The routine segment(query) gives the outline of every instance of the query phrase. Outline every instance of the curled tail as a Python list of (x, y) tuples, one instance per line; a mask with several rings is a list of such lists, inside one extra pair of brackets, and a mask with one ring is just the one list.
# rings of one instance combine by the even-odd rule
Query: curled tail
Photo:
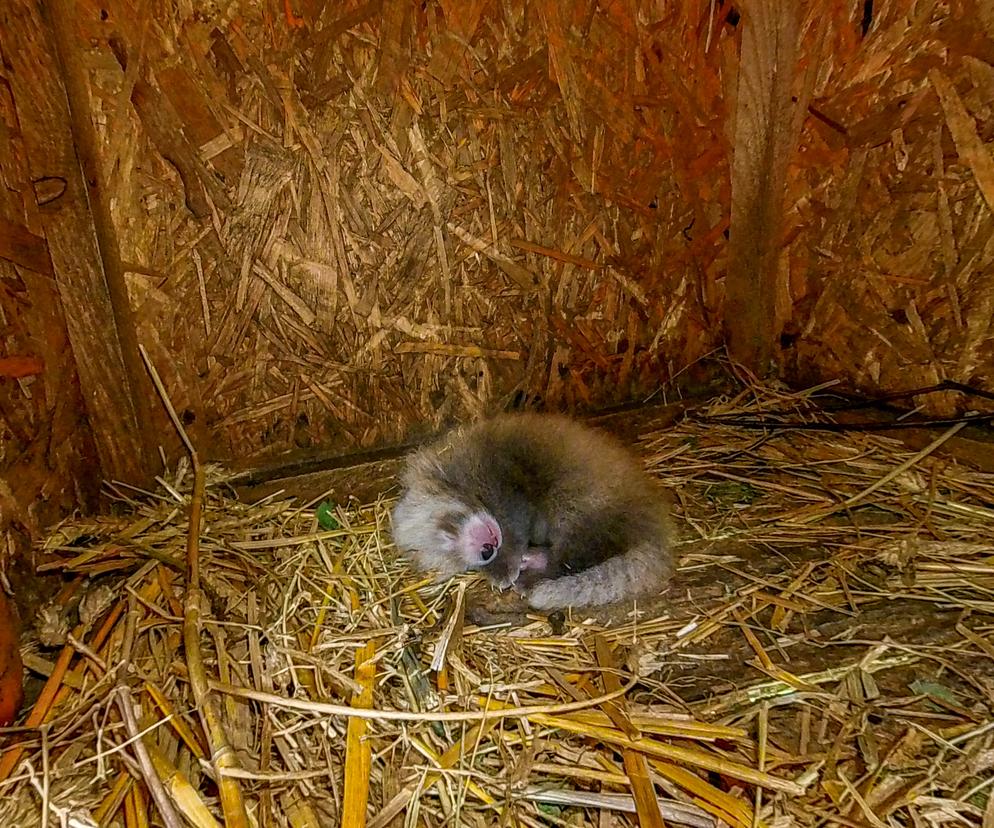
[(673, 570), (669, 545), (644, 543), (630, 549), (627, 553), (609, 559), (578, 573), (538, 582), (528, 593), (526, 599), (532, 607), (542, 610), (550, 610), (568, 607), (590, 607), (659, 594), (665, 586)]

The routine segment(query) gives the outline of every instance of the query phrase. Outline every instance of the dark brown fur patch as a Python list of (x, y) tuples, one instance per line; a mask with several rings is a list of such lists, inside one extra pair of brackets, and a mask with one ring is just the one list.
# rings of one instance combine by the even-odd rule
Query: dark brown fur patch
[(438, 527), (441, 531), (454, 537), (457, 535), (462, 524), (466, 519), (465, 513), (459, 512), (448, 512), (441, 516), (437, 521)]

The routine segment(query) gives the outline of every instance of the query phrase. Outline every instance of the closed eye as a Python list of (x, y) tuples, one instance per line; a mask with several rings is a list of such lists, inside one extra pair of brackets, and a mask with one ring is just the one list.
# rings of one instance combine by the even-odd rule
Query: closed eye
[(458, 535), (460, 527), (465, 519), (463, 515), (453, 512), (448, 512), (436, 517), (436, 524), (440, 533), (446, 537), (452, 539)]

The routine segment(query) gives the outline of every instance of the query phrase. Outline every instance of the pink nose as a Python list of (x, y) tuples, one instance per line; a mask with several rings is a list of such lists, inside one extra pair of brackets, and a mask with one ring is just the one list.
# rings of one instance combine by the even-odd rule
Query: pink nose
[(491, 545), (496, 548), (500, 548), (502, 541), (500, 528), (496, 521), (488, 516), (477, 515), (471, 518), (466, 530), (471, 547), (475, 553), (486, 545)]

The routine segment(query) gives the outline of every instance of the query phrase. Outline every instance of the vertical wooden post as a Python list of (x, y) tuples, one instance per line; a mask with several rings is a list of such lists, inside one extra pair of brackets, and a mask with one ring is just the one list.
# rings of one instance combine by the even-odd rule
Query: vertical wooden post
[(791, 95), (799, 33), (800, 4), (793, 0), (748, 0), (743, 5), (741, 56), (735, 105), (735, 126), (731, 180), (729, 267), (726, 281), (725, 324), (730, 356), (762, 377), (772, 368), (781, 322), (777, 315), (778, 271), (787, 163), (797, 138)]
[[(9, 0), (0, 4), (0, 48), (7, 63), (16, 112), (32, 181), (36, 183), (38, 207), (53, 265), (54, 276), (65, 310), (68, 333), (104, 477), (142, 484), (150, 478), (152, 455), (146, 444), (150, 398), (137, 349), (137, 337), (128, 302), (117, 243), (99, 171), (94, 128), (90, 118), (84, 71), (77, 57), (68, 56), (65, 89), (50, 41), (64, 58), (71, 48), (71, 11), (60, 1), (51, 12), (53, 26), (46, 25), (38, 3), (28, 0)], [(51, 194), (43, 200), (37, 182), (48, 182)]]

